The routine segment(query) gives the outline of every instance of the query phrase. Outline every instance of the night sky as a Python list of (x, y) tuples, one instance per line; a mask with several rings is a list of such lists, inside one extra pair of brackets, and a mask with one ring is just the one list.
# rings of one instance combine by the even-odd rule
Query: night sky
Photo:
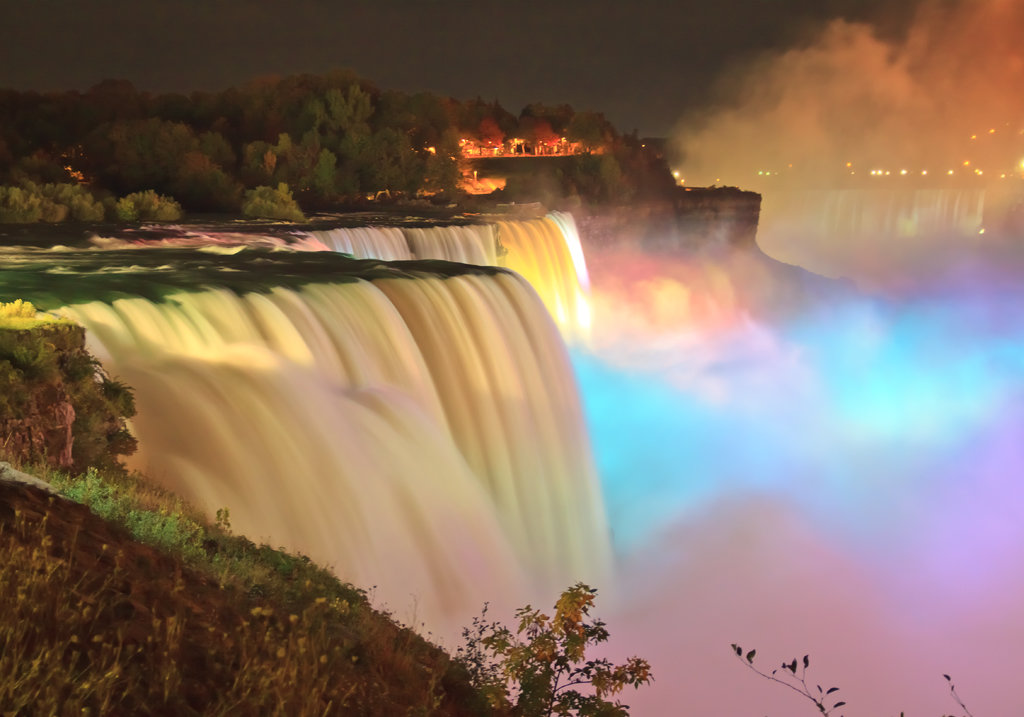
[(799, 43), (830, 17), (873, 21), (883, 34), (899, 35), (916, 3), (885, 0), (683, 0), (678, 2), (585, 0), (499, 2), (447, 0), (289, 0), (87, 0), (0, 0), (0, 88), (27, 90), (83, 90), (105, 78), (128, 79), (141, 89), (160, 91), (219, 90), (267, 74), (317, 73), (347, 67), (384, 89), (427, 90), (455, 97), (497, 99), (515, 115), (528, 102), (568, 103), (578, 110), (600, 110), (622, 131), (638, 130), (642, 136), (666, 136), (686, 112), (710, 102), (714, 77), (761, 52)]

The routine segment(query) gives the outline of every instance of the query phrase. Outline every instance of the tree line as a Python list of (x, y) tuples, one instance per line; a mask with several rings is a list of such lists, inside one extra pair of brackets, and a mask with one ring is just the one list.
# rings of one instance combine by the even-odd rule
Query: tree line
[(530, 104), (516, 117), (495, 101), (478, 98), (462, 101), (425, 92), (409, 93), (378, 88), (347, 70), (325, 74), (262, 78), (223, 91), (151, 94), (123, 80), (106, 80), (83, 92), (71, 91), (52, 93), (0, 91), (0, 185), (15, 186), (77, 183), (97, 192), (123, 196), (150, 190), (173, 198), (189, 211), (238, 212), (247, 190), (285, 184), (305, 209), (329, 208), (365, 196), (449, 196), (456, 192), (461, 173), (460, 140), (469, 140), (488, 147), (515, 137), (538, 146), (559, 136), (588, 152), (612, 155), (626, 176), (640, 145), (635, 136), (622, 136), (599, 112), (576, 112), (569, 105)]

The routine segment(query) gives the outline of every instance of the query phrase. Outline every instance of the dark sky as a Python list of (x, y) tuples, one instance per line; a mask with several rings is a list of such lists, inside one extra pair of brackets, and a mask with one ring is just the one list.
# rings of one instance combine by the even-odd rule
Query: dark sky
[(259, 75), (321, 72), (346, 67), (383, 88), (432, 91), (464, 99), (477, 96), (498, 100), (516, 115), (527, 102), (569, 103), (575, 108), (601, 110), (622, 131), (640, 130), (641, 135), (665, 135), (687, 110), (706, 101), (712, 80), (723, 68), (766, 49), (789, 46), (829, 17), (880, 18), (889, 32), (897, 32), (915, 3), (890, 0), (704, 0), (610, 2), (606, 0), (519, 1), (401, 0), (78, 0), (0, 0), (0, 88), (45, 90), (84, 89), (105, 78), (128, 79), (140, 88), (158, 91), (226, 88)]

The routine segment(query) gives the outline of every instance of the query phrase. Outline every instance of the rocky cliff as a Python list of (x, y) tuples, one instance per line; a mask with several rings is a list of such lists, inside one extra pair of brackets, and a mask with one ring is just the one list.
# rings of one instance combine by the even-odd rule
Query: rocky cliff
[(77, 471), (91, 465), (114, 465), (119, 457), (134, 452), (135, 442), (126, 428), (125, 419), (135, 413), (131, 391), (103, 373), (97, 361), (85, 350), (85, 329), (71, 323), (54, 321), (27, 328), (0, 327), (0, 454), (17, 464), (44, 462), (52, 466)]
[(626, 207), (597, 210), (577, 217), (581, 236), (585, 237), (587, 246), (599, 247), (628, 246), (654, 253), (683, 253), (716, 248), (754, 249), (761, 204), (760, 194), (730, 187), (690, 188), (679, 187), (664, 197), (642, 202)]

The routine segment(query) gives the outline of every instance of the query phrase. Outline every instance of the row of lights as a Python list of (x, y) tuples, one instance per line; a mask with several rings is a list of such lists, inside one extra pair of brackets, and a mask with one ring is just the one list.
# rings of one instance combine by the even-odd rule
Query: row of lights
[[(895, 172), (891, 170), (876, 168), (869, 171), (869, 175), (878, 177), (885, 176), (890, 176)], [(970, 168), (971, 163), (968, 159), (962, 163), (965, 169), (976, 176), (984, 176), (984, 171), (979, 168)], [(771, 170), (758, 170), (756, 175), (766, 177), (775, 176), (779, 176), (780, 172)], [(895, 173), (901, 176), (905, 176), (916, 173), (904, 168)], [(849, 175), (856, 175), (856, 171), (851, 169), (852, 163), (847, 161), (846, 166), (850, 170)], [(956, 170), (951, 168), (946, 171), (947, 176), (952, 176), (956, 174)], [(1018, 165), (1019, 172), (1024, 173), (1024, 159)], [(928, 176), (929, 172), (926, 168), (919, 171), (921, 176)], [(1009, 173), (1001, 173), (999, 176), (1004, 179), (1013, 175)], [(792, 164), (788, 166), (792, 169)]]

